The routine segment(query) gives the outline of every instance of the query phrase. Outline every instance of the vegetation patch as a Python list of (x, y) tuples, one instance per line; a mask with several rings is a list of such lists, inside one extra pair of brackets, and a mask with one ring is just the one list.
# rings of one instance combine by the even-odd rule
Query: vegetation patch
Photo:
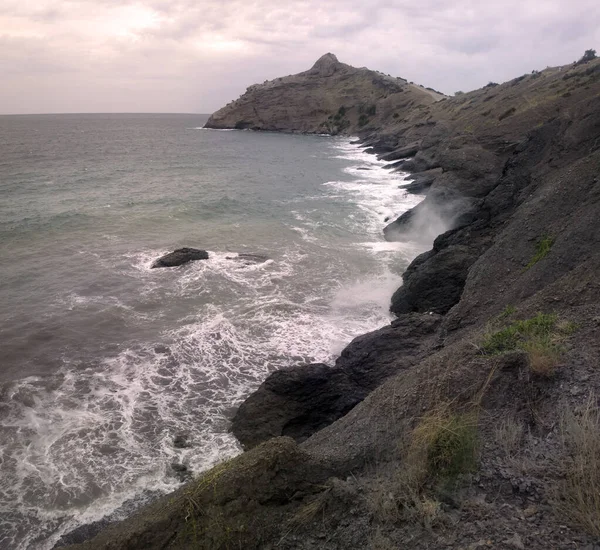
[(560, 518), (564, 518), (569, 522), (584, 529), (595, 537), (600, 537), (600, 412), (595, 396), (591, 395), (582, 411), (566, 410), (561, 419), (561, 433), (566, 459), (561, 462), (560, 467), (564, 476), (553, 492), (553, 504)]
[(516, 312), (516, 308), (512, 305), (507, 305), (503, 310), (498, 316), (498, 320), (502, 320), (507, 318), (514, 314)]
[(371, 494), (371, 502), (376, 519), (390, 522), (403, 521), (418, 523), (427, 528), (431, 528), (444, 522), (444, 515), (439, 501), (435, 495), (446, 494), (454, 489), (463, 475), (474, 471), (477, 466), (478, 439), (477, 435), (478, 415), (472, 412), (454, 412), (447, 403), (430, 412), (421, 419), (406, 442), (402, 446), (402, 466), (391, 479), (386, 476), (382, 481), (378, 489)]
[(414, 457), (424, 461), (426, 465), (428, 477), (440, 480), (454, 481), (460, 475), (475, 470), (476, 466), (477, 431), (477, 415), (466, 413), (453, 413), (444, 407), (425, 416), (413, 432), (411, 451)]
[(549, 235), (544, 235), (536, 244), (536, 251), (533, 257), (524, 269), (527, 270), (544, 258), (548, 255), (554, 243), (554, 238)]
[(553, 375), (559, 362), (562, 349), (560, 344), (563, 339), (574, 332), (575, 326), (571, 323), (560, 323), (556, 315), (539, 313), (530, 319), (515, 321), (503, 328), (494, 332), (490, 332), (484, 339), (481, 346), (482, 352), (486, 355), (493, 355), (516, 350), (522, 350), (527, 353), (530, 369), (536, 374), (549, 377)]
[(358, 125), (361, 127), (366, 125), (369, 121), (369, 116), (364, 113), (362, 113), (359, 117), (358, 121)]
[(557, 321), (556, 315), (539, 313), (531, 319), (515, 321), (503, 329), (491, 333), (486, 336), (481, 347), (485, 355), (492, 355), (514, 350), (521, 349), (528, 342), (544, 340), (551, 336)]

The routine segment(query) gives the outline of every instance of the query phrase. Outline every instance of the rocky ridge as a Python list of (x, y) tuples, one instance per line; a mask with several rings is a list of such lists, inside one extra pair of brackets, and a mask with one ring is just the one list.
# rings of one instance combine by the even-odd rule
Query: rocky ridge
[[(404, 275), (404, 285), (393, 295), (391, 309), (399, 316), (391, 325), (352, 341), (332, 368), (313, 364), (273, 374), (238, 410), (233, 429), (249, 451), (214, 469), (149, 508), (82, 544), (81, 548), (219, 548), (356, 549), (598, 548), (600, 513), (595, 503), (600, 490), (600, 475), (595, 458), (600, 451), (600, 420), (597, 395), (600, 390), (600, 281), (600, 59), (584, 63), (548, 69), (441, 101), (398, 109), (361, 132), (362, 145), (400, 169), (413, 173), (416, 185), (428, 188), (426, 200), (385, 228), (388, 239), (411, 239), (428, 229), (439, 234), (431, 250), (415, 259)], [(329, 74), (336, 64), (326, 58), (321, 67)], [(288, 131), (300, 131), (301, 122), (289, 121)]]
[(278, 131), (301, 133), (353, 134), (360, 130), (378, 126), (382, 120), (393, 116), (394, 109), (401, 105), (407, 107), (430, 104), (444, 96), (414, 85), (401, 78), (397, 78), (364, 68), (356, 68), (338, 61), (335, 55), (327, 53), (318, 60), (310, 70), (294, 75), (279, 78), (250, 86), (242, 96), (213, 114), (204, 127), (218, 129), (244, 129)]

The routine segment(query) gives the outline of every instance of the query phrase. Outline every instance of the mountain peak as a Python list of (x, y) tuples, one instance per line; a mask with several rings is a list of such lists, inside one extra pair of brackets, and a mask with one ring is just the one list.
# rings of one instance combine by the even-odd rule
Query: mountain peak
[(310, 74), (317, 74), (323, 76), (328, 76), (334, 73), (339, 62), (337, 58), (334, 54), (330, 53), (326, 53), (318, 59), (310, 70)]

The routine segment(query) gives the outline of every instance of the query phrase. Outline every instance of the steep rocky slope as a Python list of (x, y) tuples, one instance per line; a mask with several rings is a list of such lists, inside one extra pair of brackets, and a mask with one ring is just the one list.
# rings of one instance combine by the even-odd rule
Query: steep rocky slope
[(363, 143), (403, 170), (412, 171), (418, 186), (430, 188), (424, 202), (385, 228), (389, 239), (414, 238), (426, 230), (441, 232), (431, 250), (413, 261), (391, 303), (398, 317), (391, 325), (352, 341), (333, 368), (314, 365), (272, 374), (238, 411), (233, 428), (250, 451), (213, 470), (129, 520), (111, 528), (80, 548), (207, 548), (363, 549), (596, 548), (600, 538), (600, 419), (598, 405), (600, 377), (600, 59), (588, 63), (551, 69), (420, 107), (400, 111), (362, 134)]
[(397, 78), (364, 68), (355, 68), (338, 61), (335, 55), (329, 53), (322, 56), (309, 71), (250, 86), (242, 96), (213, 114), (206, 123), (207, 128), (230, 128), (310, 133), (353, 134), (360, 130), (380, 125), (381, 121), (393, 116), (394, 110), (400, 106), (407, 108), (429, 105), (443, 96), (431, 90), (427, 90), (412, 84), (401, 78)]

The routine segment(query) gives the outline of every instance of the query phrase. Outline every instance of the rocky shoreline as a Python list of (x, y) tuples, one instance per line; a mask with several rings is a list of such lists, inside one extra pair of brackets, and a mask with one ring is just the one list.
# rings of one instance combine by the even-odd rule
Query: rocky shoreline
[[(600, 224), (600, 60), (548, 69), (452, 98), (401, 107), (401, 90), (380, 99), (392, 110), (360, 129), (362, 145), (402, 170), (416, 175), (413, 189), (427, 189), (426, 200), (385, 228), (388, 240), (417, 238), (425, 232), (439, 233), (431, 250), (416, 258), (403, 275), (404, 283), (392, 297), (391, 308), (398, 318), (389, 325), (352, 341), (332, 368), (317, 364), (274, 373), (239, 407), (232, 429), (247, 451), (76, 548), (283, 548), (287, 549), (398, 548), (595, 548), (600, 538), (600, 512), (594, 503), (600, 491), (600, 470), (593, 458), (600, 450), (600, 420), (597, 397), (600, 386)], [(332, 78), (338, 69), (329, 57), (322, 78)], [(252, 100), (260, 112), (260, 89), (252, 89)], [(233, 106), (227, 116), (237, 118)]]

